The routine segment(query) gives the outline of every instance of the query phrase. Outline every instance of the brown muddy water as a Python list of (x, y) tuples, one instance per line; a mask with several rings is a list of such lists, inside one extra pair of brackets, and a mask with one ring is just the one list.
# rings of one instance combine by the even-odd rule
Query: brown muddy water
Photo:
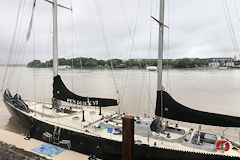
[[(109, 98), (120, 98), (120, 106), (121, 112), (128, 113), (137, 116), (145, 115), (153, 116), (155, 106), (157, 77), (157, 72), (149, 72), (145, 70), (114, 70), (114, 76), (110, 70), (92, 70), (60, 69), (59, 73), (68, 88), (77, 94), (83, 96)], [(193, 109), (236, 116), (240, 116), (240, 70), (234, 69), (219, 70), (203, 69), (198, 70), (194, 69), (190, 70), (163, 70), (163, 84), (166, 90), (172, 95), (175, 100)], [(22, 67), (10, 67), (7, 71), (7, 76), (4, 76), (7, 67), (0, 67), (0, 87), (4, 89), (9, 88), (12, 94), (18, 93), (26, 100), (33, 100), (41, 102), (51, 102), (52, 92), (52, 69), (47, 68), (37, 69)], [(19, 133), (27, 134), (23, 126), (15, 121), (8, 112), (1, 98), (0, 101), (0, 128), (1, 128)], [(207, 126), (202, 126), (203, 131), (212, 132), (217, 134), (230, 136), (234, 140), (239, 141), (239, 135), (240, 129), (236, 128), (227, 128)], [(197, 124), (180, 123), (186, 127), (191, 127), (198, 128)], [(112, 107), (108, 110), (117, 110), (117, 107)], [(118, 94), (116, 91), (115, 83), (119, 92)]]

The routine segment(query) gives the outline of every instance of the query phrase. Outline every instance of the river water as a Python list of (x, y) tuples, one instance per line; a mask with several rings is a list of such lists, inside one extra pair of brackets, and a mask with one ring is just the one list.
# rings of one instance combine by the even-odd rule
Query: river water
[[(120, 99), (120, 106), (121, 112), (123, 112), (138, 116), (144, 115), (153, 116), (155, 106), (157, 79), (157, 72), (151, 72), (144, 70), (114, 70), (114, 72), (107, 70), (88, 70), (66, 69), (60, 69), (59, 73), (68, 88), (77, 94), (83, 96), (109, 98), (115, 98)], [(236, 116), (240, 116), (240, 70), (234, 69), (217, 70), (209, 69), (193, 69), (181, 70), (178, 69), (174, 70), (163, 70), (163, 83), (165, 90), (169, 92), (175, 100), (193, 109)], [(52, 92), (52, 69), (48, 68), (43, 68), (35, 69), (23, 67), (11, 67), (6, 70), (6, 67), (0, 67), (0, 87), (4, 89), (9, 88), (12, 94), (19, 93), (24, 100), (31, 100), (47, 102), (51, 102)], [(13, 119), (12, 119), (5, 106), (1, 97), (0, 102), (0, 128), (2, 128), (19, 133), (25, 133), (24, 128)], [(208, 132), (216, 132), (219, 134), (226, 134), (237, 140), (239, 139), (239, 129), (230, 129), (211, 127), (201, 127)], [(184, 123), (184, 125), (188, 125), (188, 127), (198, 127), (198, 125)], [(117, 107), (106, 108), (108, 109), (117, 111)], [(7, 76), (4, 76), (6, 72)]]

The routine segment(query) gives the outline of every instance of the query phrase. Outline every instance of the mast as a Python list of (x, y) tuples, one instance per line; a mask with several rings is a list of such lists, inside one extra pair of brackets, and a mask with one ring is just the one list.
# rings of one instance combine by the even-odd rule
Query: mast
[(57, 0), (53, 0), (53, 77), (57, 76), (58, 74), (58, 37), (57, 22)]
[[(54, 81), (54, 77), (58, 76), (58, 35), (57, 18), (57, 8), (58, 6), (72, 11), (72, 8), (69, 8), (62, 5), (58, 5), (57, 0), (48, 1), (50, 0), (44, 0), (47, 2), (51, 3), (53, 6), (52, 13), (53, 11), (53, 79)], [(58, 100), (54, 98), (52, 98), (52, 105), (54, 109), (55, 107), (58, 111), (58, 108), (59, 100)]]
[[(159, 39), (158, 44), (159, 42), (158, 47), (158, 69), (157, 86), (157, 91), (161, 91), (162, 89), (162, 68), (163, 52), (163, 35), (164, 27), (163, 25), (159, 25)], [(160, 12), (159, 19), (162, 24), (164, 24), (164, 0), (160, 0)]]
[(163, 53), (163, 44), (164, 28), (164, 0), (160, 0), (160, 11), (159, 20), (161, 24), (159, 26), (159, 39), (158, 44), (159, 42), (158, 47), (158, 68), (157, 85), (157, 91), (161, 91), (161, 120), (163, 116), (162, 113), (163, 115), (162, 106), (162, 88), (163, 90), (162, 85), (162, 69)]
[[(58, 75), (58, 38), (57, 21), (57, 0), (53, 0), (53, 78)], [(52, 100), (52, 105), (54, 109), (55, 107), (58, 111), (58, 100), (54, 98)]]

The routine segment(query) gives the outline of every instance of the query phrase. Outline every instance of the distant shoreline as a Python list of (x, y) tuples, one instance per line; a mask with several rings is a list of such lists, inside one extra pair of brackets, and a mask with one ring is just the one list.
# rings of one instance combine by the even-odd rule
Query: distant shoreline
[[(163, 67), (163, 70), (186, 70), (184, 71), (190, 70), (188, 71), (193, 70), (191, 71), (195, 70), (197, 71), (206, 70), (223, 70), (222, 68), (218, 68), (204, 67), (187, 68), (177, 68), (167, 67)], [(111, 70), (111, 67), (83, 67), (82, 69), (80, 68), (58, 68), (58, 70), (66, 71), (69, 70), (97, 70), (101, 71), (102, 69), (102, 71), (107, 70)], [(128, 68), (114, 68), (112, 69), (116, 71), (127, 70), (143, 70), (149, 71), (145, 68), (145, 67), (140, 68), (138, 67), (130, 67)], [(39, 68), (27, 67), (25, 68), (40, 69), (52, 69), (52, 67), (44, 68)], [(229, 68), (225, 68), (228, 69), (235, 69), (233, 68), (227, 67)], [(156, 71), (150, 71), (148, 72), (158, 72)]]
[[(144, 68), (144, 69), (148, 66), (157, 66), (158, 62), (157, 59), (135, 59), (123, 60), (119, 59), (103, 60), (98, 60), (93, 58), (89, 58), (77, 57), (79, 58), (74, 58), (70, 59), (60, 58), (58, 60), (60, 69), (61, 68), (95, 68), (100, 69), (111, 68), (111, 66), (114, 68), (132, 68), (137, 69)], [(182, 58), (184, 59), (164, 59), (163, 62), (163, 68), (193, 68), (206, 67), (207, 65), (207, 59), (191, 58), (192, 59), (186, 58)], [(27, 67), (34, 68), (49, 68), (53, 66), (53, 61), (51, 60), (44, 62), (39, 61), (41, 60), (33, 60), (27, 64)]]

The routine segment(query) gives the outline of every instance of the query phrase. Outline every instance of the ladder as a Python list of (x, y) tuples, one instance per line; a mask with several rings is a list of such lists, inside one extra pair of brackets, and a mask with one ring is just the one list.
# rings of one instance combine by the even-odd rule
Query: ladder
[(59, 142), (61, 133), (61, 128), (56, 126), (54, 126), (53, 137), (53, 144), (57, 144), (58, 146)]

